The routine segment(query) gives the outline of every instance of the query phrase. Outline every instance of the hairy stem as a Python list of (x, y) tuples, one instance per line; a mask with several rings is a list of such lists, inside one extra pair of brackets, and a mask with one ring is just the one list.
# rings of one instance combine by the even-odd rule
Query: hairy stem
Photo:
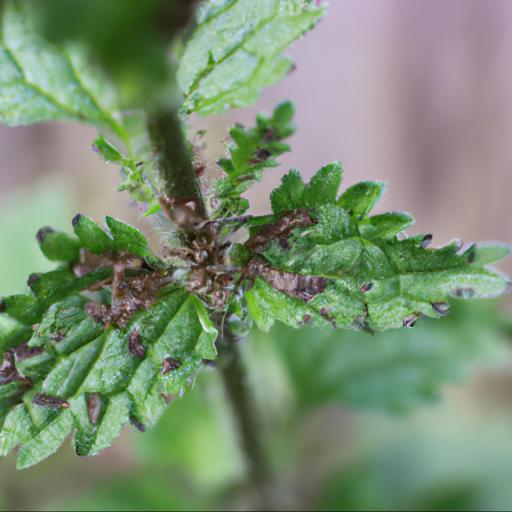
[(261, 430), (258, 419), (257, 409), (247, 381), (247, 374), (241, 357), (239, 345), (241, 341), (226, 327), (223, 333), (223, 339), (219, 349), (219, 368), (224, 384), (227, 396), (233, 410), (240, 442), (246, 461), (251, 481), (258, 493), (259, 505), (263, 510), (273, 510), (272, 502), (268, 486), (270, 479), (270, 472), (261, 437)]
[(190, 198), (195, 199), (198, 213), (206, 218), (206, 212), (200, 189), (198, 178), (192, 162), (192, 156), (185, 140), (180, 119), (176, 110), (168, 109), (150, 114), (148, 123), (150, 135), (157, 154), (158, 166), (161, 181), (163, 185), (163, 192), (170, 198)]
[[(222, 331), (222, 337), (219, 349), (219, 367), (229, 401), (233, 410), (241, 444), (247, 463), (250, 479), (258, 493), (260, 509), (272, 510), (271, 501), (268, 491), (269, 474), (270, 474), (261, 440), (255, 404), (248, 385), (246, 372), (239, 349), (239, 340), (226, 326)], [(199, 186), (198, 178), (192, 163), (191, 155), (183, 134), (181, 123), (175, 110), (165, 110), (150, 116), (148, 123), (153, 144), (157, 153), (159, 171), (164, 193), (171, 198), (192, 198), (196, 200), (197, 210), (206, 220), (206, 210)], [(247, 220), (245, 218), (235, 220)]]

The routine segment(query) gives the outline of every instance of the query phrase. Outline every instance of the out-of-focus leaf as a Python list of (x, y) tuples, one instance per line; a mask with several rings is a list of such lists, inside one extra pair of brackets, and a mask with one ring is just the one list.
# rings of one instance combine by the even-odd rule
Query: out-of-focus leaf
[(0, 122), (12, 126), (51, 120), (67, 120), (91, 123), (111, 130), (125, 140), (124, 130), (116, 112), (115, 100), (105, 81), (90, 68), (82, 48), (78, 46), (58, 47), (47, 42), (37, 32), (31, 21), (31, 11), (24, 0), (7, 0), (3, 8), (0, 47)]
[(314, 1), (306, 0), (224, 0), (206, 2), (199, 14), (197, 24), (180, 56), (180, 63), (178, 71), (178, 81), (185, 98), (184, 109), (189, 113), (196, 112), (203, 115), (217, 113), (231, 107), (249, 106), (257, 100), (263, 88), (280, 80), (290, 71), (293, 65), (290, 60), (282, 56), (283, 51), (306, 32), (311, 29), (326, 10)]
[(472, 368), (483, 361), (495, 362), (504, 355), (506, 339), (500, 327), (500, 320), (494, 304), (462, 303), (458, 302), (451, 317), (441, 322), (427, 321), (416, 329), (381, 333), (372, 336), (368, 334), (308, 328), (297, 331), (284, 326), (275, 327), (268, 335), (254, 333), (255, 343), (268, 343), (273, 345), (290, 380), (290, 389), (297, 399), (300, 410), (332, 403), (348, 407), (399, 412), (409, 411), (419, 404), (431, 402), (438, 398), (441, 388), (448, 383), (460, 380)]

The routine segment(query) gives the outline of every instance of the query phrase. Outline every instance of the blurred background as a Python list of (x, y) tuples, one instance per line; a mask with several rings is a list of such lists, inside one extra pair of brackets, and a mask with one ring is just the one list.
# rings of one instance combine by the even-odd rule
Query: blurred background
[[(250, 125), (257, 111), (268, 111), (278, 102), (287, 98), (296, 102), (298, 131), (280, 169), (271, 170), (250, 195), (254, 214), (269, 210), (268, 194), (289, 168), (298, 168), (307, 177), (328, 161), (341, 160), (345, 169), (345, 186), (367, 178), (388, 181), (388, 190), (378, 210), (394, 209), (412, 212), (418, 221), (411, 232), (433, 233), (436, 246), (454, 239), (512, 241), (511, 203), (512, 175), (512, 2), (505, 0), (332, 0), (328, 17), (290, 52), (298, 67), (288, 79), (266, 91), (258, 106), (209, 119), (192, 119), (192, 127), (207, 129), (208, 155), (214, 160), (224, 153), (221, 141), (235, 120)], [(458, 305), (450, 319), (407, 331), (375, 336), (308, 331), (299, 334), (278, 327), (267, 336), (255, 333), (247, 347), (252, 382), (260, 403), (266, 446), (276, 473), (276, 502), (284, 508), (302, 510), (512, 510), (512, 353), (511, 299), (497, 303)], [(93, 459), (79, 460), (66, 445), (56, 456), (23, 473), (15, 472), (13, 456), (0, 461), (0, 510), (138, 510), (249, 509), (254, 498), (244, 484), (244, 464), (237, 447), (230, 412), (215, 372), (205, 372), (189, 396), (173, 404), (159, 426), (144, 435), (127, 430), (119, 443)], [(96, 130), (82, 126), (52, 123), (30, 127), (0, 128), (0, 295), (22, 292), (29, 272), (49, 268), (36, 249), (34, 234), (43, 224), (66, 230), (74, 213), (82, 212), (99, 221), (108, 213), (143, 227), (126, 194), (117, 194), (118, 172), (102, 163), (90, 147)], [(506, 261), (501, 268), (512, 273), (512, 264)]]

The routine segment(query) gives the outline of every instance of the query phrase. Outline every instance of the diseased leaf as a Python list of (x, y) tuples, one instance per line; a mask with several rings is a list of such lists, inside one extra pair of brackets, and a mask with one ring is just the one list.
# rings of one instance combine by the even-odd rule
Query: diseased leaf
[(312, 0), (288, 0), (284, 2), (277, 0), (223, 0), (220, 4), (208, 2), (198, 18), (198, 24), (189, 38), (181, 55), (177, 78), (185, 99), (183, 108), (189, 113), (195, 112), (206, 115), (220, 112), (228, 108), (248, 106), (257, 100), (263, 88), (280, 80), (292, 69), (293, 63), (280, 53), (311, 29), (324, 13), (325, 9)]
[[(28, 281), (34, 295), (7, 296), (0, 304), (0, 401), (0, 457), (21, 444), (18, 456), (18, 468), (28, 467), (44, 459), (57, 450), (68, 435), (72, 434), (74, 447), (79, 455), (92, 455), (109, 446), (127, 422), (131, 422), (140, 429), (152, 426), (172, 399), (182, 394), (192, 385), (204, 359), (215, 360), (217, 331), (201, 301), (179, 286), (169, 284), (168, 270), (150, 270), (142, 265), (144, 258), (159, 262), (149, 249), (145, 237), (134, 228), (111, 217), (106, 218), (112, 237), (85, 216), (76, 216), (73, 224), (78, 238), (62, 235), (61, 244), (45, 245), (46, 237), (57, 234), (52, 230), (45, 230), (45, 237), (38, 236), (44, 251), (63, 260), (62, 253), (68, 260), (65, 267), (43, 274), (33, 274)], [(67, 247), (73, 247), (75, 260), (68, 259)], [(97, 296), (90, 294), (97, 289), (104, 293)]]
[[(397, 235), (414, 222), (410, 215), (397, 212), (365, 217), (381, 192), (379, 185), (365, 183), (354, 186), (336, 201), (341, 174), (340, 166), (334, 165), (322, 168), (305, 188), (295, 173), (290, 173), (272, 195), (275, 217), (265, 219), (263, 226), (253, 222), (256, 231), (245, 245), (254, 255), (245, 257), (249, 262), (253, 282), (247, 287), (246, 296), (248, 310), (260, 329), (268, 331), (276, 319), (294, 327), (311, 326), (329, 326), (374, 332), (401, 327), (411, 327), (422, 317), (438, 318), (447, 315), (449, 298), (492, 298), (504, 293), (509, 285), (508, 277), (481, 265), (507, 255), (507, 248), (476, 245), (461, 255), (457, 243), (438, 249), (427, 249), (431, 235), (399, 240)], [(364, 196), (359, 202), (356, 196), (357, 190)], [(350, 207), (350, 211), (345, 210), (340, 203)]]
[(116, 113), (115, 103), (106, 83), (91, 70), (80, 47), (59, 48), (45, 41), (37, 32), (31, 19), (31, 12), (24, 0), (7, 0), (3, 8), (0, 47), (0, 122), (10, 126), (36, 123), (51, 120), (66, 120), (90, 123), (111, 130), (123, 139), (126, 139), (123, 128)]

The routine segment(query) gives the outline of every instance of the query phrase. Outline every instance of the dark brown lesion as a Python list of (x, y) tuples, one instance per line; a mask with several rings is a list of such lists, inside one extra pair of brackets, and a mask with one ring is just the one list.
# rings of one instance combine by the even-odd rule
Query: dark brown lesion
[(85, 304), (85, 312), (97, 322), (101, 323), (106, 327), (113, 325), (123, 328), (128, 326), (134, 315), (140, 310), (150, 308), (158, 298), (160, 290), (172, 281), (172, 277), (168, 271), (147, 271), (135, 276), (127, 275), (127, 270), (132, 269), (125, 260), (119, 260), (115, 265), (112, 279), (106, 285), (111, 285), (111, 305), (106, 305), (93, 302)]
[(4, 354), (2, 362), (0, 366), (0, 386), (9, 384), (13, 382), (18, 382), (28, 388), (32, 387), (32, 380), (21, 373), (17, 366), (17, 362), (18, 362), (43, 352), (41, 348), (33, 348), (28, 346), (27, 341), (14, 349), (7, 350)]
[(90, 393), (86, 395), (86, 400), (88, 417), (92, 425), (97, 425), (99, 418), (101, 414), (102, 406), (102, 399), (101, 394), (97, 393)]
[(42, 393), (38, 393), (34, 395), (32, 401), (33, 403), (40, 406), (52, 409), (68, 409), (69, 405), (68, 401), (58, 396), (54, 396)]
[(141, 359), (145, 357), (146, 351), (140, 335), (138, 329), (134, 329), (129, 336), (128, 344), (128, 348), (131, 354), (136, 357)]
[(307, 302), (311, 300), (317, 295), (324, 292), (329, 281), (324, 277), (307, 275), (277, 270), (273, 268), (261, 256), (255, 256), (250, 261), (248, 267), (248, 275), (254, 277), (259, 276), (269, 283), (274, 289)]
[(256, 234), (252, 236), (245, 242), (245, 246), (251, 250), (257, 253), (264, 249), (267, 244), (274, 240), (279, 240), (282, 245), (288, 239), (293, 230), (300, 228), (309, 227), (315, 224), (315, 222), (306, 209), (300, 209), (290, 212), (285, 212), (273, 223), (264, 225)]
[(180, 368), (182, 364), (181, 361), (173, 357), (165, 357), (162, 363), (162, 372), (161, 370), (162, 375), (167, 375), (167, 374)]

